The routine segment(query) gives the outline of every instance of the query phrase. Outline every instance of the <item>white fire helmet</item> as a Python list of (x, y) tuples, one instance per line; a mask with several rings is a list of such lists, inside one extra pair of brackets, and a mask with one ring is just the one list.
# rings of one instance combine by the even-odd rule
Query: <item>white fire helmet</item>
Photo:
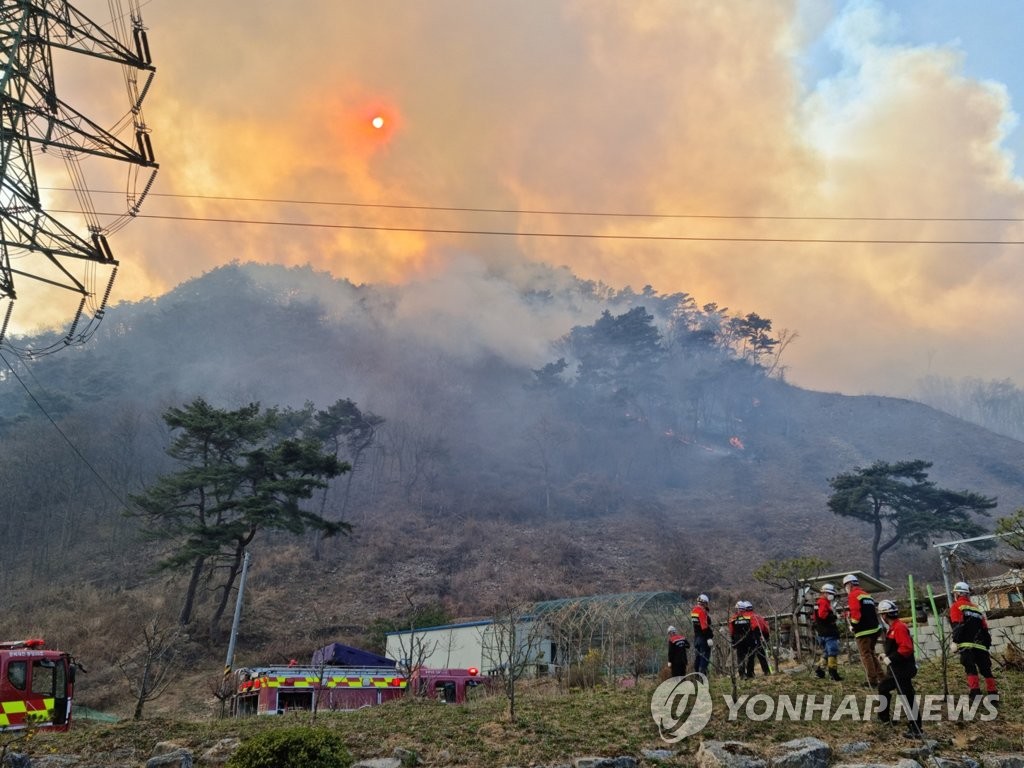
[(970, 593), (970, 586), (965, 582), (961, 581), (956, 583), (953, 588), (954, 594), (962, 594), (966, 595)]
[(697, 601), (700, 603), (704, 604), (708, 604), (709, 603), (709, 599), (707, 595), (702, 593), (698, 596)]
[(674, 634), (677, 632), (677, 628), (674, 626), (669, 626), (667, 629), (667, 634)]
[(834, 585), (830, 583), (827, 583), (822, 586), (820, 592), (828, 594), (834, 596), (838, 593)]
[(891, 600), (886, 599), (879, 602), (878, 607), (878, 612), (884, 615), (898, 614), (898, 608), (895, 602)]
[(843, 578), (843, 582), (842, 582), (844, 586), (848, 584), (859, 584), (859, 580), (857, 576), (851, 573), (847, 575)]

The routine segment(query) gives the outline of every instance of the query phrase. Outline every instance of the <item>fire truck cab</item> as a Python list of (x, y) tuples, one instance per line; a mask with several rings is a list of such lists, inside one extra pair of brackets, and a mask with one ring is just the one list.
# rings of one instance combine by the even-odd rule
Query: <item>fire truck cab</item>
[(411, 678), (413, 691), (418, 695), (436, 700), (442, 703), (463, 703), (491, 689), (492, 679), (487, 677), (480, 677), (478, 669), (472, 667), (467, 669), (440, 669), (420, 668), (413, 671)]
[(0, 642), (0, 731), (33, 728), (44, 728), (66, 732), (70, 725), (72, 700), (75, 677), (75, 665), (71, 656), (64, 652), (45, 648), (42, 638)]

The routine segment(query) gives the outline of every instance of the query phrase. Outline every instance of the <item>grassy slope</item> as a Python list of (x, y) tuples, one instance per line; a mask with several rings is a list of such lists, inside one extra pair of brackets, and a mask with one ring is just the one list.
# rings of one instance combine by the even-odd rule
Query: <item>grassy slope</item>
[[(317, 715), (316, 725), (339, 730), (356, 758), (387, 756), (397, 747), (414, 750), (427, 765), (519, 765), (563, 763), (578, 755), (640, 755), (643, 749), (671, 749), (677, 754), (668, 765), (689, 765), (702, 739), (741, 740), (767, 756), (778, 743), (814, 735), (836, 746), (859, 740), (870, 741), (872, 749), (851, 759), (856, 761), (891, 760), (914, 745), (900, 736), (903, 729), (883, 729), (878, 724), (847, 720), (835, 722), (753, 722), (742, 718), (728, 723), (722, 695), (732, 693), (729, 678), (717, 678), (713, 683), (714, 713), (711, 724), (700, 734), (671, 746), (661, 740), (648, 707), (655, 681), (641, 681), (639, 686), (560, 692), (549, 685), (526, 686), (519, 692), (516, 723), (509, 722), (506, 700), (499, 695), (455, 707), (411, 699), (350, 713)], [(222, 738), (247, 737), (262, 729), (311, 723), (306, 713), (280, 717), (201, 721), (161, 719), (105, 725), (80, 723), (68, 734), (39, 734), (31, 746), (34, 754), (85, 754), (110, 766), (138, 764), (151, 756), (155, 743), (171, 740), (200, 753)], [(1024, 673), (1007, 671), (999, 673), (1003, 702), (998, 720), (986, 723), (926, 725), (929, 737), (940, 741), (939, 755), (953, 757), (965, 754), (1024, 751)], [(840, 684), (818, 680), (805, 672), (744, 681), (739, 693), (798, 694), (863, 694), (858, 668), (845, 667), (846, 680)], [(941, 674), (936, 666), (926, 666), (916, 680), (920, 692), (941, 693)], [(950, 686), (954, 694), (964, 690), (959, 666), (950, 668)]]

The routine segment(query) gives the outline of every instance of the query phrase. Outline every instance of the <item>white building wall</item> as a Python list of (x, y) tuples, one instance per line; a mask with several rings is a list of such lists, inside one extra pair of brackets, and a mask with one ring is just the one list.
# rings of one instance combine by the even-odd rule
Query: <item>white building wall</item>
[[(476, 668), (485, 676), (501, 664), (502, 644), (491, 621), (466, 624), (418, 629), (413, 632), (394, 632), (387, 636), (387, 656), (407, 665), (410, 654), (419, 656), (415, 649), (423, 648), (422, 665), (431, 668)], [(527, 619), (516, 626), (517, 661), (529, 660), (530, 664), (548, 664), (551, 659), (546, 655), (550, 647), (550, 640), (534, 636), (534, 624)]]
[(463, 669), (474, 667), (486, 673), (482, 638), (489, 629), (489, 622), (475, 622), (470, 624), (418, 629), (411, 632), (400, 632), (392, 633), (387, 636), (387, 655), (403, 664), (409, 663), (410, 654), (420, 656), (415, 649), (422, 649), (422, 664), (430, 668), (459, 668)]

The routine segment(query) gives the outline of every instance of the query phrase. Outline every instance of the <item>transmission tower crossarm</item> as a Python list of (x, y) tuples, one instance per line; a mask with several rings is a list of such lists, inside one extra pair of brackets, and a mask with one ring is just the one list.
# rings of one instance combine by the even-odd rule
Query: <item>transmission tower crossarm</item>
[[(66, 305), (68, 293), (74, 296), (77, 309), (60, 343), (42, 349), (28, 348), (29, 355), (45, 354), (73, 343), (86, 343), (104, 314), (118, 266), (106, 237), (114, 229), (101, 226), (90, 196), (90, 180), (81, 162), (86, 155), (127, 164), (129, 212), (121, 218), (133, 217), (152, 185), (158, 166), (141, 108), (155, 73), (137, 0), (133, 0), (130, 16), (120, 13), (119, 0), (110, 0), (111, 31), (96, 23), (66, 0), (0, 0), (0, 319), (0, 345), (9, 344), (13, 304), (36, 301)], [(91, 119), (60, 98), (56, 70), (70, 63), (81, 69), (88, 64), (82, 55), (104, 61), (94, 69), (113, 70), (106, 63), (120, 64), (130, 107), (111, 127), (103, 128), (93, 113)], [(78, 198), (77, 210), (55, 211), (40, 197), (35, 159), (47, 156), (60, 158)], [(91, 304), (91, 320), (83, 314), (88, 300), (93, 299), (100, 268), (109, 270), (109, 281), (98, 310)], [(81, 214), (86, 228), (78, 233), (52, 214), (56, 213)], [(142, 194), (138, 195), (140, 167), (151, 169)], [(89, 102), (98, 114), (107, 105)], [(48, 159), (47, 175), (54, 170)], [(28, 284), (32, 290), (18, 290)]]
[[(144, 70), (156, 70), (149, 59), (148, 44), (143, 36), (135, 35), (136, 50), (134, 51), (110, 34), (79, 10), (68, 3), (60, 3), (66, 14), (62, 15), (50, 11), (47, 3), (30, 3), (33, 7), (33, 12), (48, 20), (49, 39), (45, 42), (54, 47), (99, 58)], [(4, 6), (11, 5), (25, 6), (24, 0), (20, 2), (5, 2)]]
[(44, 277), (36, 273), (29, 273), (14, 269), (10, 269), (11, 273), (17, 275), (56, 287), (68, 290), (85, 296), (90, 294), (87, 288), (73, 276), (55, 259), (51, 257), (50, 260), (68, 279), (68, 283), (63, 283), (57, 280)]
[[(143, 148), (149, 145), (141, 142), (139, 149), (133, 148), (64, 102), (54, 97), (51, 105), (43, 106), (18, 103), (4, 95), (0, 101), (0, 108), (8, 109), (9, 103), (24, 112), (27, 124), (45, 120), (47, 127), (39, 136), (10, 130), (11, 137), (66, 150), (80, 152), (149, 167), (157, 167), (150, 150), (143, 155)], [(57, 114), (50, 111), (55, 105)], [(72, 141), (72, 137), (78, 137), (79, 141)]]
[[(0, 230), (0, 245), (4, 248), (18, 248), (30, 251), (41, 252), (54, 256), (61, 256), (104, 263), (113, 263), (113, 260), (95, 246), (49, 214), (40, 210), (13, 212), (5, 209), (3, 226)], [(18, 237), (8, 237), (8, 228), (17, 231)]]

